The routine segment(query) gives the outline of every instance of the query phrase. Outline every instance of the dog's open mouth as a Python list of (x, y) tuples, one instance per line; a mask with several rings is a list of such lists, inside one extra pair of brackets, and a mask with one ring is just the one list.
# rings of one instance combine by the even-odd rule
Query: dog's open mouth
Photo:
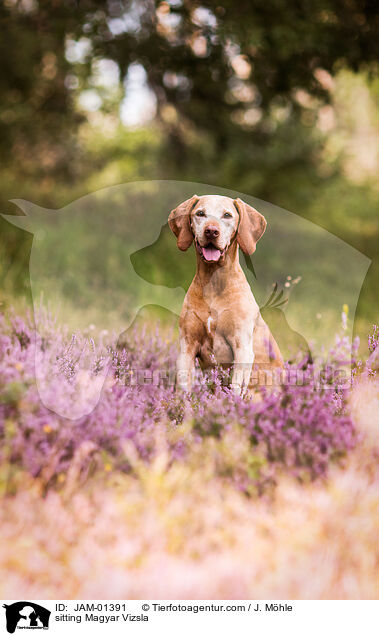
[(202, 248), (196, 239), (196, 246), (198, 251), (203, 258), (207, 262), (216, 262), (220, 260), (224, 253), (226, 248), (222, 250), (216, 247), (211, 243), (203, 247)]

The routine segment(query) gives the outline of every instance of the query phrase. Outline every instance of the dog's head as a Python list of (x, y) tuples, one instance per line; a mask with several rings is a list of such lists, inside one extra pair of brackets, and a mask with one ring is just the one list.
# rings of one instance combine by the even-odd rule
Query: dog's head
[(266, 225), (266, 220), (258, 211), (238, 198), (234, 200), (230, 197), (215, 195), (207, 195), (199, 197), (195, 195), (182, 203), (169, 214), (169, 226), (177, 238), (178, 249), (187, 250), (194, 240), (197, 250), (204, 261), (210, 263), (222, 263), (231, 243), (236, 240), (244, 253), (250, 255), (255, 251), (257, 242), (265, 231)]

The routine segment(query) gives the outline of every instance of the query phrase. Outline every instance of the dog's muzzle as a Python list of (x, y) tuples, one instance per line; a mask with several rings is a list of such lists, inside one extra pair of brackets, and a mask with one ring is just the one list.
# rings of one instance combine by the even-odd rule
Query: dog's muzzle
[(213, 262), (218, 262), (222, 258), (226, 251), (228, 247), (228, 245), (223, 249), (218, 248), (210, 242), (205, 246), (201, 246), (198, 240), (195, 237), (195, 242), (196, 248), (199, 253), (204, 261), (212, 263)]

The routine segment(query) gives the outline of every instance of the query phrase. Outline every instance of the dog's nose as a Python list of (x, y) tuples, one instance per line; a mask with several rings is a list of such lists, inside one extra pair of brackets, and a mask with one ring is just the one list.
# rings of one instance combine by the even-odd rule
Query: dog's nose
[(218, 228), (215, 226), (209, 226), (205, 229), (204, 233), (207, 239), (214, 239), (218, 237), (220, 233)]

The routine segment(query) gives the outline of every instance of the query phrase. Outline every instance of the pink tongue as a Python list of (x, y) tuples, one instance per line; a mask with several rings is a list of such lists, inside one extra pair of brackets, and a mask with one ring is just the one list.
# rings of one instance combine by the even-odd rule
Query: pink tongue
[(221, 253), (219, 249), (215, 248), (212, 246), (208, 247), (203, 247), (202, 249), (204, 258), (208, 261), (218, 261), (221, 255)]

